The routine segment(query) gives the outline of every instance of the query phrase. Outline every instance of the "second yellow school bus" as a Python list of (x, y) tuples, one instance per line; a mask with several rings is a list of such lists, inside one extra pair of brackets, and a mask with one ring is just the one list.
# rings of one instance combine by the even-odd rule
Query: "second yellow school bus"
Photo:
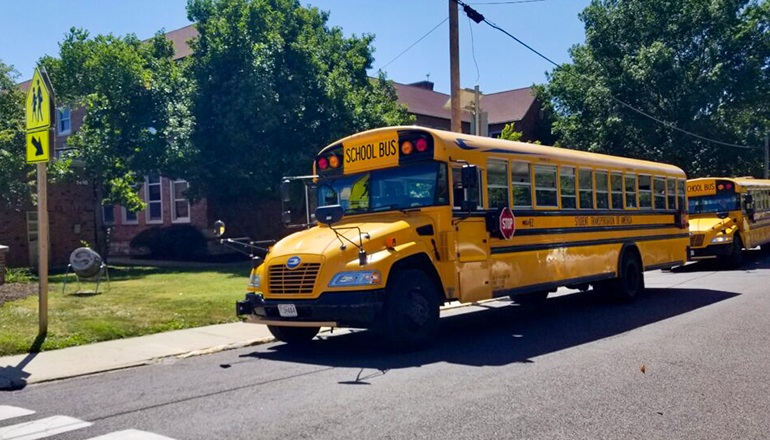
[(770, 247), (770, 180), (762, 180), (750, 178), (733, 178), (718, 177), (687, 180), (687, 192), (689, 203), (690, 229), (692, 234), (691, 243), (691, 259), (718, 258), (725, 266), (736, 267), (741, 266), (743, 249), (759, 246)]
[(321, 326), (377, 327), (399, 348), (421, 347), (437, 336), (440, 304), (450, 301), (471, 302), (509, 295), (519, 302), (542, 299), (562, 285), (585, 289), (591, 285), (624, 300), (633, 300), (644, 288), (643, 271), (685, 264), (689, 239), (685, 213), (685, 172), (674, 166), (658, 163), (416, 127), (390, 127), (355, 134), (326, 147), (315, 157), (313, 189), (318, 195), (317, 224), (278, 241), (252, 273), (247, 298), (238, 304), (238, 314), (253, 322), (267, 324), (276, 337), (287, 342), (303, 342), (313, 338)]

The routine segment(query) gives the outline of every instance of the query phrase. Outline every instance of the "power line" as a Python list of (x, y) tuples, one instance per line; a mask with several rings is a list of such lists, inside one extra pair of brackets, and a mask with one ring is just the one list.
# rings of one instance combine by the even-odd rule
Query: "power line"
[[(664, 121), (637, 108), (609, 94), (610, 99), (637, 113), (661, 124), (669, 128), (699, 139), (717, 144), (732, 147), (746, 149), (757, 149), (754, 147), (730, 143), (708, 138), (678, 127), (670, 122)], [(460, 0), (453, 0), (463, 7), (464, 10), (469, 17), (478, 23), (482, 21), (491, 27), (502, 32), (529, 50), (556, 67), (562, 67), (562, 65), (557, 63), (514, 36), (504, 29), (489, 21), (482, 15)]]
[(377, 70), (382, 70), (395, 61), (407, 52), (425, 38), (433, 32), (444, 23), (448, 21), (449, 17), (447, 17), (422, 36), (394, 58), (384, 65)]
[(475, 53), (475, 44), (472, 25), (470, 17), (468, 17), (468, 21), (469, 25), (471, 39), (472, 57), (476, 70), (477, 75), (475, 81), (473, 82), (477, 85), (480, 78), (480, 72), (476, 58)]

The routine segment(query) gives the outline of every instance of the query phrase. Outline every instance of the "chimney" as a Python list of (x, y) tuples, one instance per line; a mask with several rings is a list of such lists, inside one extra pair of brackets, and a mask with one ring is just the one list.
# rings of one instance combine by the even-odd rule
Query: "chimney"
[(433, 91), (434, 85), (434, 83), (426, 80), (414, 83), (408, 84), (410, 86), (416, 87), (428, 90)]

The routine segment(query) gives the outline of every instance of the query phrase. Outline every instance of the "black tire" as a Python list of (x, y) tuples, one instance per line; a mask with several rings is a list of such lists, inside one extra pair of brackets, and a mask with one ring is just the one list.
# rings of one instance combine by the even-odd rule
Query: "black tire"
[(439, 314), (440, 308), (439, 293), (437, 287), (431, 278), (424, 271), (415, 269), (408, 269), (391, 274), (386, 291), (386, 299), (383, 314), (380, 318), (379, 330), (381, 335), (391, 348), (402, 351), (409, 351), (421, 349), (433, 343), (439, 331)]
[(736, 269), (741, 267), (743, 262), (743, 244), (739, 234), (735, 234), (734, 237), (729, 254), (720, 258), (719, 261), (720, 263), (728, 268), (732, 269)]
[(644, 289), (644, 280), (642, 263), (637, 253), (629, 249), (623, 255), (618, 269), (619, 273), (619, 277), (606, 284), (606, 291), (617, 301), (627, 303), (635, 301), (642, 293)]
[(549, 295), (549, 291), (537, 291), (528, 293), (510, 295), (511, 300), (519, 304), (524, 305), (536, 305), (544, 303)]
[(320, 327), (299, 327), (277, 326), (268, 326), (270, 333), (277, 339), (288, 344), (307, 344), (317, 335), (320, 330)]

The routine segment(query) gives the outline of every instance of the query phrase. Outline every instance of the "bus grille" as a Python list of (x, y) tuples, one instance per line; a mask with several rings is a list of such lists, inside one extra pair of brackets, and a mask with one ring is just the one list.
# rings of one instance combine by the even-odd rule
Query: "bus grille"
[(269, 284), (270, 292), (274, 294), (311, 294), (320, 268), (320, 263), (305, 263), (294, 269), (290, 269), (283, 265), (272, 265), (269, 269)]
[(691, 237), (691, 246), (694, 247), (698, 247), (702, 246), (704, 241), (705, 235), (703, 234), (696, 234), (692, 236)]

